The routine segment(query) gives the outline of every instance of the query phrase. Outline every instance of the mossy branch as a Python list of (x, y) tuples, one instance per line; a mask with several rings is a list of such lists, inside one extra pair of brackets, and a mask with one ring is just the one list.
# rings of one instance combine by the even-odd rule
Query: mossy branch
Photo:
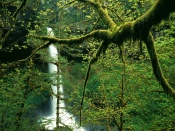
[(96, 30), (94, 31), (93, 31), (90, 33), (86, 35), (81, 36), (81, 37), (69, 39), (61, 39), (53, 37), (47, 36), (41, 37), (43, 36), (33, 36), (33, 37), (46, 41), (46, 42), (35, 49), (29, 56), (24, 59), (23, 59), (16, 61), (13, 62), (9, 64), (8, 68), (5, 70), (7, 70), (11, 67), (21, 63), (22, 62), (24, 62), (31, 58), (40, 50), (44, 48), (47, 48), (50, 44), (58, 42), (59, 43), (71, 44), (73, 43), (77, 44), (81, 43), (86, 39), (92, 37), (100, 39), (107, 39), (108, 37), (108, 40), (111, 33), (110, 31), (106, 30)]
[(102, 19), (109, 29), (111, 29), (115, 27), (117, 25), (115, 23), (109, 15), (107, 10), (105, 10), (107, 9), (103, 7), (105, 6), (102, 6), (100, 2), (98, 1), (100, 0), (94, 1), (83, 0), (79, 0), (77, 1), (83, 2), (89, 4), (94, 7), (97, 11), (101, 19)]
[[(107, 30), (97, 30), (93, 31), (86, 35), (81, 36), (81, 37), (69, 39), (59, 39), (59, 38), (44, 36), (46, 37), (35, 37), (44, 40), (50, 41), (52, 43), (58, 42), (59, 43), (70, 44), (74, 43), (79, 44), (83, 42), (86, 39), (91, 37), (99, 39), (106, 41), (106, 40), (117, 44), (120, 46), (123, 45), (124, 41), (128, 39), (141, 40), (145, 42), (151, 59), (153, 71), (155, 75), (155, 76), (160, 83), (165, 92), (171, 95), (175, 98), (175, 92), (174, 90), (166, 80), (163, 75), (154, 47), (154, 42), (150, 34), (150, 30), (152, 26), (157, 24), (162, 20), (167, 18), (171, 12), (175, 11), (175, 1), (171, 0), (172, 1), (162, 0), (157, 0), (153, 6), (142, 16), (132, 22), (123, 23), (120, 27), (114, 26), (113, 22), (107, 13), (102, 7), (99, 1), (94, 2), (85, 0), (80, 2), (85, 2), (89, 3), (95, 7), (100, 14), (101, 12), (101, 17), (110, 28), (111, 26), (112, 30), (111, 31)], [(96, 55), (91, 60), (89, 64), (89, 68), (87, 72), (84, 87), (85, 88), (87, 81), (90, 69), (91, 64), (97, 62), (98, 58), (102, 52), (102, 48), (106, 49), (108, 44), (104, 44), (105, 42), (98, 48)], [(82, 102), (83, 104), (83, 99)]]
[(44, 44), (36, 48), (27, 58), (16, 61), (19, 63), (19, 62), (23, 62), (31, 58), (40, 50), (46, 47), (49, 47), (47, 46), (51, 44), (50, 41), (46, 41)]
[[(125, 40), (129, 39), (140, 40), (144, 41), (145, 42), (151, 59), (153, 71), (155, 75), (155, 76), (160, 83), (165, 92), (171, 95), (175, 98), (175, 92), (174, 90), (166, 80), (163, 75), (157, 56), (154, 46), (154, 42), (151, 35), (150, 34), (150, 30), (152, 26), (162, 22), (160, 21), (169, 17), (170, 13), (175, 11), (175, 0), (157, 0), (153, 6), (143, 15), (135, 20), (135, 21), (124, 23), (121, 25), (117, 27), (115, 23), (112, 20), (105, 9), (104, 10), (101, 4), (100, 4), (98, 0), (96, 1), (78, 0), (78, 1), (90, 4), (91, 5), (97, 10), (100, 16), (108, 27), (111, 29), (109, 30), (97, 30), (93, 31), (86, 35), (83, 35), (79, 37), (70, 39), (61, 39), (53, 37), (45, 36), (46, 37), (36, 36), (35, 37), (43, 40), (50, 41), (50, 43), (55, 43), (74, 44), (72, 43), (79, 44), (83, 42), (83, 41), (91, 37), (105, 41), (111, 41), (107, 43), (105, 42), (104, 41), (97, 51), (95, 56), (91, 59), (85, 80), (84, 89), (85, 91), (85, 88), (90, 70), (91, 64), (97, 62), (98, 58), (103, 51), (101, 50), (105, 49), (107, 49), (109, 43), (115, 43), (119, 45), (117, 46), (122, 46)], [(47, 48), (47, 45), (42, 46)], [(84, 102), (83, 101), (84, 97), (82, 100), (82, 104)]]
[(153, 25), (155, 25), (159, 23), (164, 19), (167, 19), (169, 17), (170, 13), (175, 11), (175, 0), (157, 0), (153, 6), (143, 15), (135, 20), (133, 23), (133, 30), (134, 34), (138, 37), (147, 37), (149, 33), (149, 32)]
[(126, 23), (117, 28), (113, 30), (113, 42), (118, 44), (120, 46), (122, 45), (124, 41), (130, 38), (134, 39), (135, 40), (141, 40), (145, 42), (150, 56), (153, 70), (154, 73), (156, 78), (160, 83), (163, 89), (167, 94), (171, 95), (175, 100), (175, 91), (170, 85), (163, 75), (157, 56), (154, 46), (154, 42), (151, 33), (150, 35), (150, 30), (154, 24), (155, 25), (158, 24), (162, 20), (167, 18), (171, 12), (175, 11), (175, 6), (171, 6), (174, 5), (175, 5), (175, 1), (157, 0), (155, 4), (151, 7), (151, 9), (142, 16), (132, 22)]
[(148, 39), (145, 40), (146, 46), (151, 60), (153, 71), (155, 75), (156, 78), (161, 85), (164, 91), (165, 92), (170, 95), (175, 99), (175, 91), (170, 85), (165, 78), (162, 72), (157, 56), (156, 51), (154, 47), (154, 42), (153, 38), (151, 34), (149, 34)]
[[(72, 44), (79, 44), (83, 42), (85, 40), (92, 37), (95, 38), (103, 40), (105, 39), (109, 39), (111, 32), (107, 30), (95, 30), (93, 31), (88, 34), (80, 36), (81, 37), (66, 39), (62, 39), (54, 37), (46, 36), (36, 36), (30, 35), (32, 36), (39, 39), (47, 41), (50, 41), (52, 43), (57, 43)], [(45, 46), (47, 46), (46, 44)]]
[(35, 49), (29, 56), (25, 58), (20, 60), (14, 61), (12, 63), (8, 63), (8, 65), (4, 70), (3, 72), (0, 72), (0, 75), (2, 73), (3, 74), (7, 73), (5, 72), (7, 71), (12, 67), (20, 64), (21, 63), (25, 62), (31, 58), (40, 50), (44, 48), (46, 47), (44, 46), (47, 46), (51, 44), (50, 41), (46, 41), (45, 43)]
[(101, 54), (105, 52), (108, 47), (109, 43), (114, 43), (118, 44), (119, 47), (121, 47), (127, 39), (140, 40), (145, 42), (147, 47), (148, 52), (150, 56), (153, 70), (154, 73), (156, 78), (160, 83), (165, 92), (170, 95), (175, 99), (175, 91), (170, 85), (164, 77), (160, 66), (154, 46), (154, 42), (152, 37), (150, 33), (150, 28), (151, 30), (152, 26), (157, 24), (161, 22), (161, 20), (168, 18), (171, 12), (175, 11), (175, 0), (157, 0), (153, 6), (143, 15), (134, 21), (121, 24), (123, 25), (117, 26), (108, 14), (107, 10), (103, 8), (101, 4), (100, 5), (99, 0), (94, 1), (84, 0), (76, 0), (78, 1), (90, 4), (92, 6), (96, 9), (99, 14), (101, 18), (108, 27), (111, 30), (96, 30), (89, 33), (90, 34), (79, 36), (81, 37), (66, 39), (62, 39), (54, 37), (44, 36), (45, 37), (39, 36), (34, 36), (34, 37), (45, 41), (49, 41), (50, 42), (45, 45), (40, 46), (43, 48), (47, 47), (50, 43), (54, 43), (75, 44), (80, 44), (85, 40), (92, 37), (96, 39), (100, 39), (103, 41), (102, 43), (97, 50), (97, 51), (94, 56), (90, 61), (88, 67), (86, 75), (84, 82), (82, 99), (80, 105), (80, 125), (81, 123), (82, 112), (84, 97), (85, 99), (85, 90), (87, 82), (89, 77), (91, 66), (93, 63), (97, 62), (97, 61)]
[(107, 6), (102, 5), (104, 6), (101, 7), (109, 9), (111, 12), (115, 14), (115, 17), (116, 15), (118, 19), (123, 23), (126, 22), (115, 12), (117, 11), (115, 11), (111, 8)]

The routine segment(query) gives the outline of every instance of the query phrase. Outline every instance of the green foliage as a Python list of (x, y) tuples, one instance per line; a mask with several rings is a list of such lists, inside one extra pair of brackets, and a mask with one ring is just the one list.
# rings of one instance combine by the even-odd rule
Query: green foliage
[[(1, 106), (0, 110), (1, 114), (0, 116), (1, 120), (1, 124), (0, 126), (1, 130), (12, 130), (12, 131), (16, 130), (17, 126), (16, 124), (18, 120), (19, 118), (20, 120), (20, 129), (23, 130), (32, 130), (36, 128), (36, 127), (39, 128), (37, 123), (35, 119), (31, 118), (30, 110), (35, 107), (32, 104), (28, 105), (25, 104), (26, 98), (27, 96), (28, 98), (28, 94), (26, 94), (28, 86), (27, 81), (28, 73), (23, 70), (19, 68), (14, 68), (16, 69), (12, 72), (9, 72), (9, 73), (3, 76), (4, 77), (0, 79), (1, 83), (1, 91), (0, 100)], [(29, 121), (30, 120), (25, 118), (29, 118), (33, 119), (33, 122)], [(34, 125), (30, 128), (29, 127), (30, 123)], [(22, 116), (19, 116), (18, 113), (22, 113)]]
[[(152, 73), (152, 69), (149, 61), (148, 54), (145, 50), (145, 46), (143, 44), (143, 52), (139, 52), (138, 41), (127, 40), (125, 44), (124, 52), (125, 63), (121, 61), (120, 51), (115, 45), (111, 45), (104, 55), (100, 57), (98, 63), (93, 65), (86, 88), (85, 100), (83, 106), (83, 113), (82, 119), (83, 125), (92, 125), (105, 127), (105, 130), (115, 130), (114, 126), (121, 130), (175, 130), (175, 115), (174, 111), (175, 105), (174, 101), (163, 93), (159, 84), (155, 79)], [(20, 5), (21, 1), (13, 1), (7, 0), (5, 6), (0, 2), (1, 9), (0, 22), (0, 28), (4, 29), (0, 33), (0, 39), (6, 41), (1, 41), (0, 46), (0, 51), (12, 52), (15, 50), (22, 50), (26, 49), (30, 46), (34, 49), (42, 45), (45, 41), (31, 37), (31, 35), (46, 35), (46, 27), (52, 27), (57, 38), (66, 38), (68, 37), (75, 38), (96, 29), (107, 29), (103, 21), (96, 15), (97, 11), (89, 5), (85, 5), (75, 1), (51, 1), (42, 0), (42, 2), (30, 0), (20, 11), (16, 18), (12, 18), (13, 14)], [(54, 74), (50, 74), (46, 71), (47, 67), (45, 63), (50, 62), (54, 62), (52, 58), (48, 57), (48, 53), (47, 49), (40, 49), (31, 59), (27, 59), (23, 62), (19, 62), (9, 63), (5, 62), (0, 64), (0, 130), (8, 131), (23, 130), (42, 130), (34, 111), (48, 102), (49, 96), (53, 94), (50, 88), (55, 80), (60, 81), (60, 78)], [(65, 54), (68, 56), (81, 58), (86, 62), (70, 62), (65, 58), (58, 56), (59, 63), (63, 80), (65, 99), (67, 106), (67, 110), (76, 116), (79, 116), (79, 108), (82, 97), (82, 88), (88, 63), (86, 61), (90, 59), (94, 54), (101, 42), (100, 40), (88, 39), (81, 46), (72, 44), (72, 46), (67, 47), (61, 43), (57, 46), (61, 54)], [(156, 47), (164, 73), (171, 85), (175, 85), (175, 77), (173, 72), (175, 60), (174, 48), (175, 40), (174, 35), (175, 29), (175, 13), (170, 15), (169, 22), (162, 21), (159, 26), (152, 29), (156, 43)], [(154, 2), (154, 0), (129, 0), (125, 1), (119, 0), (108, 0), (106, 4), (101, 0), (104, 4), (104, 8), (108, 10), (109, 14), (118, 25), (125, 21), (132, 21), (139, 17), (147, 11)], [(4, 35), (9, 31), (13, 34), (19, 33), (19, 30), (24, 30), (28, 33), (22, 36), (24, 41), (13, 40), (14, 36)], [(54, 77), (53, 81), (49, 78)], [(12, 2), (10, 5), (8, 2)]]
[[(157, 82), (152, 74), (152, 70), (148, 60), (146, 59), (141, 60), (137, 61), (126, 58), (128, 54), (126, 54), (125, 81), (123, 90), (122, 88), (122, 80), (123, 64), (119, 58), (117, 52), (120, 52), (116, 49), (111, 47), (110, 50), (107, 50), (107, 54), (99, 59), (98, 63), (93, 66), (92, 72), (86, 88), (86, 96), (84, 105), (83, 110), (83, 116), (82, 118), (84, 125), (89, 124), (100, 125), (112, 129), (116, 126), (121, 127), (118, 125), (123, 124), (122, 130), (161, 130), (165, 127), (168, 122), (172, 123), (168, 129), (173, 129), (173, 118), (174, 114), (172, 109), (174, 108), (174, 101), (167, 97), (160, 88), (160, 86)], [(77, 91), (75, 88), (71, 96), (78, 96), (74, 98), (74, 106), (78, 102), (81, 97), (81, 91)], [(82, 80), (76, 75), (75, 79), (73, 76), (76, 81), (76, 86), (78, 86), (77, 81), (81, 81), (80, 85), (82, 84)], [(124, 94), (121, 102), (121, 96), (123, 92)], [(124, 105), (120, 105), (122, 101)], [(169, 117), (169, 113), (173, 115)], [(121, 122), (121, 114), (123, 120)], [(125, 50), (127, 50), (127, 46)], [(74, 87), (74, 85), (71, 86)]]

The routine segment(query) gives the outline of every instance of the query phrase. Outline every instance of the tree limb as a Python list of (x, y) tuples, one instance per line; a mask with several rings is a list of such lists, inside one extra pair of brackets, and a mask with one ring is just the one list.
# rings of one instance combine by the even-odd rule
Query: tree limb
[(149, 11), (147, 12), (142, 16), (135, 20), (136, 21), (126, 23), (115, 29), (114, 28), (113, 35), (113, 41), (114, 43), (118, 43), (118, 45), (122, 45), (124, 41), (130, 38), (134, 39), (143, 40), (146, 44), (148, 52), (150, 56), (153, 70), (154, 74), (156, 78), (160, 83), (165, 92), (170, 95), (175, 99), (175, 91), (170, 85), (164, 77), (158, 60), (156, 52), (154, 47), (154, 43), (150, 30), (154, 24), (155, 25), (158, 24), (162, 20), (168, 17), (171, 12), (175, 11), (175, 1), (159, 0), (157, 0), (155, 4), (151, 7)]
[(91, 37), (100, 39), (104, 41), (111, 41), (104, 44), (104, 42), (97, 51), (96, 56), (95, 56), (91, 59), (89, 67), (87, 73), (84, 86), (85, 86), (88, 78), (87, 74), (88, 75), (89, 73), (91, 64), (97, 62), (98, 58), (102, 52), (102, 48), (106, 49), (111, 42), (115, 43), (119, 46), (123, 45), (123, 42), (127, 40), (128, 39), (141, 40), (145, 42), (150, 56), (153, 70), (154, 73), (156, 78), (160, 83), (165, 92), (171, 95), (175, 98), (175, 92), (174, 90), (166, 80), (163, 75), (157, 56), (154, 46), (154, 42), (150, 33), (152, 26), (162, 22), (160, 21), (169, 17), (170, 13), (175, 11), (175, 1), (173, 0), (157, 0), (153, 6), (143, 15), (135, 20), (135, 21), (124, 23), (118, 27), (116, 27), (116, 25), (109, 16), (108, 14), (102, 7), (98, 0), (96, 2), (84, 0), (78, 0), (78, 1), (90, 4), (91, 5), (96, 9), (103, 20), (110, 29), (112, 31), (106, 30), (97, 30), (93, 31), (86, 35), (81, 36), (81, 37), (69, 39), (59, 39), (59, 38), (44, 36), (46, 37), (40, 37), (36, 36), (36, 38), (49, 41), (52, 43), (58, 42), (59, 43), (70, 44), (74, 43), (78, 44), (83, 42), (86, 39)]
[(92, 6), (96, 9), (101, 19), (102, 19), (109, 29), (111, 29), (115, 27), (117, 25), (115, 23), (108, 14), (107, 10), (103, 8), (104, 7), (100, 4), (99, 0), (95, 1), (82, 0), (78, 0), (78, 1), (90, 4)]
[(135, 36), (140, 37), (144, 37), (146, 38), (149, 34), (149, 32), (153, 25), (155, 25), (159, 23), (164, 19), (167, 19), (169, 16), (171, 12), (175, 11), (175, 1), (173, 0), (157, 0), (153, 6), (143, 15), (135, 20), (133, 23), (133, 31), (135, 35)]
[(146, 39), (145, 41), (149, 55), (151, 60), (153, 71), (155, 75), (156, 78), (161, 85), (164, 91), (165, 92), (170, 95), (175, 99), (175, 91), (170, 85), (165, 78), (162, 72), (157, 56), (154, 46), (154, 43), (152, 35), (150, 34), (148, 37), (147, 41)]
[(31, 58), (35, 55), (38, 50), (39, 52), (39, 50), (49, 46), (51, 44), (50, 41), (48, 41), (46, 42), (40, 46), (35, 49), (27, 58), (20, 60), (16, 61), (19, 63), (19, 62), (23, 62)]
[(32, 37), (38, 38), (42, 40), (50, 41), (52, 43), (57, 43), (72, 44), (79, 44), (83, 42), (85, 40), (92, 37), (95, 38), (103, 40), (104, 39), (110, 39), (111, 33), (110, 31), (106, 30), (95, 30), (93, 31), (88, 34), (80, 36), (81, 37), (66, 39), (60, 39), (55, 37), (45, 36), (34, 36)]
[(107, 49), (109, 44), (112, 43), (116, 43), (119, 47), (122, 46), (127, 39), (140, 40), (144, 41), (147, 47), (148, 52), (150, 56), (153, 70), (155, 76), (158, 81), (161, 85), (164, 91), (175, 99), (175, 91), (170, 85), (164, 77), (160, 66), (154, 46), (154, 42), (151, 34), (150, 31), (153, 25), (155, 25), (161, 22), (161, 20), (165, 19), (169, 17), (170, 13), (175, 11), (175, 0), (157, 0), (155, 3), (145, 14), (138, 18), (134, 21), (123, 23), (122, 25), (118, 26), (113, 21), (108, 14), (107, 10), (103, 8), (103, 7), (99, 2), (99, 0), (94, 1), (86, 0), (78, 0), (76, 1), (87, 3), (94, 7), (97, 11), (99, 14), (101, 18), (108, 27), (111, 30), (97, 30), (93, 31), (88, 34), (80, 36), (81, 37), (66, 39), (62, 39), (54, 37), (44, 36), (45, 37), (39, 36), (33, 36), (42, 40), (49, 41), (47, 45), (41, 45), (42, 48), (46, 47), (51, 43), (55, 43), (74, 44), (72, 43), (78, 44), (82, 43), (85, 40), (92, 37), (96, 39), (100, 39), (103, 41), (102, 43), (97, 50), (96, 54), (94, 56), (90, 61), (88, 67), (86, 75), (84, 82), (82, 99), (80, 105), (80, 125), (81, 123), (81, 117), (82, 113), (83, 103), (85, 96), (85, 91), (86, 85), (88, 80), (91, 67), (92, 64), (96, 62), (101, 54)]

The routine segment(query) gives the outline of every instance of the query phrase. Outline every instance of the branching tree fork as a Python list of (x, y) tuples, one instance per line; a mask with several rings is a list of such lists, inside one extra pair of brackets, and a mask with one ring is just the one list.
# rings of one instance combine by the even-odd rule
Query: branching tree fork
[[(100, 0), (76, 0), (79, 2), (83, 2), (84, 4), (88, 4), (92, 6), (98, 13), (100, 17), (109, 29), (105, 30), (95, 30), (89, 33), (90, 34), (83, 35), (79, 37), (70, 39), (63, 39), (55, 37), (43, 36), (31, 36), (40, 39), (47, 42), (36, 49), (37, 51), (42, 48), (46, 47), (52, 43), (60, 43), (67, 44), (69, 45), (73, 43), (80, 44), (84, 41), (89, 38), (100, 39), (102, 42), (100, 46), (98, 48), (95, 54), (90, 61), (84, 83), (84, 89), (81, 104), (81, 110), (82, 110), (83, 103), (85, 92), (86, 83), (87, 83), (90, 70), (92, 64), (96, 62), (102, 53), (105, 53), (106, 49), (108, 48), (109, 44), (113, 43), (115, 44), (120, 48), (126, 40), (130, 39), (143, 41), (146, 45), (151, 61), (154, 74), (157, 80), (161, 85), (164, 91), (175, 99), (175, 91), (171, 86), (167, 80), (165, 78), (162, 72), (158, 59), (154, 45), (154, 41), (152, 35), (150, 31), (153, 25), (155, 25), (161, 22), (161, 20), (168, 18), (170, 14), (171, 13), (175, 11), (175, 0), (157, 0), (154, 4), (145, 14), (138, 18), (134, 21), (129, 22), (125, 22), (120, 25), (117, 25), (112, 19), (109, 15), (107, 9), (98, 1)], [(81, 117), (81, 111), (80, 112), (80, 119)]]

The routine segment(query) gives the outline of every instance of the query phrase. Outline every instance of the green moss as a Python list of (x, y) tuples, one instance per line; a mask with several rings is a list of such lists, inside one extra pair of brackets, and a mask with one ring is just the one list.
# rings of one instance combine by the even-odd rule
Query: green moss
[(145, 41), (149, 55), (151, 59), (152, 66), (154, 74), (156, 78), (159, 82), (161, 85), (163, 89), (168, 95), (173, 96), (174, 100), (175, 98), (175, 93), (174, 89), (173, 89), (165, 78), (162, 72), (162, 70), (159, 63), (158, 59), (157, 54), (154, 47), (154, 42), (153, 38), (151, 34), (150, 33), (147, 40), (145, 40)]
[(128, 22), (124, 24), (123, 23), (120, 27), (116, 27), (113, 31), (112, 36), (112, 42), (118, 44), (116, 45), (120, 46), (124, 43), (123, 42), (129, 39), (133, 38), (133, 34), (131, 29), (132, 25), (132, 22)]
[(172, 88), (164, 77), (158, 60), (156, 52), (154, 46), (154, 42), (151, 34), (150, 31), (153, 25), (155, 25), (161, 22), (161, 20), (168, 18), (171, 12), (175, 11), (175, 6), (171, 6), (174, 5), (175, 5), (175, 1), (159, 0), (157, 0), (155, 4), (143, 15), (139, 18), (132, 22), (128, 23), (126, 23), (117, 28), (115, 27), (113, 30), (113, 38), (112, 42), (117, 43), (119, 47), (123, 44), (124, 41), (130, 38), (134, 39), (135, 40), (140, 40), (145, 42), (150, 56), (153, 70), (155, 76), (160, 83), (166, 93), (173, 96), (175, 99), (175, 92), (173, 88)]
[(159, 23), (164, 19), (168, 18), (171, 12), (175, 11), (175, 1), (171, 0), (157, 0), (155, 4), (143, 15), (139, 18), (134, 21), (132, 29), (136, 37), (140, 37), (140, 38), (144, 39), (148, 36), (149, 32), (153, 25), (155, 25)]

